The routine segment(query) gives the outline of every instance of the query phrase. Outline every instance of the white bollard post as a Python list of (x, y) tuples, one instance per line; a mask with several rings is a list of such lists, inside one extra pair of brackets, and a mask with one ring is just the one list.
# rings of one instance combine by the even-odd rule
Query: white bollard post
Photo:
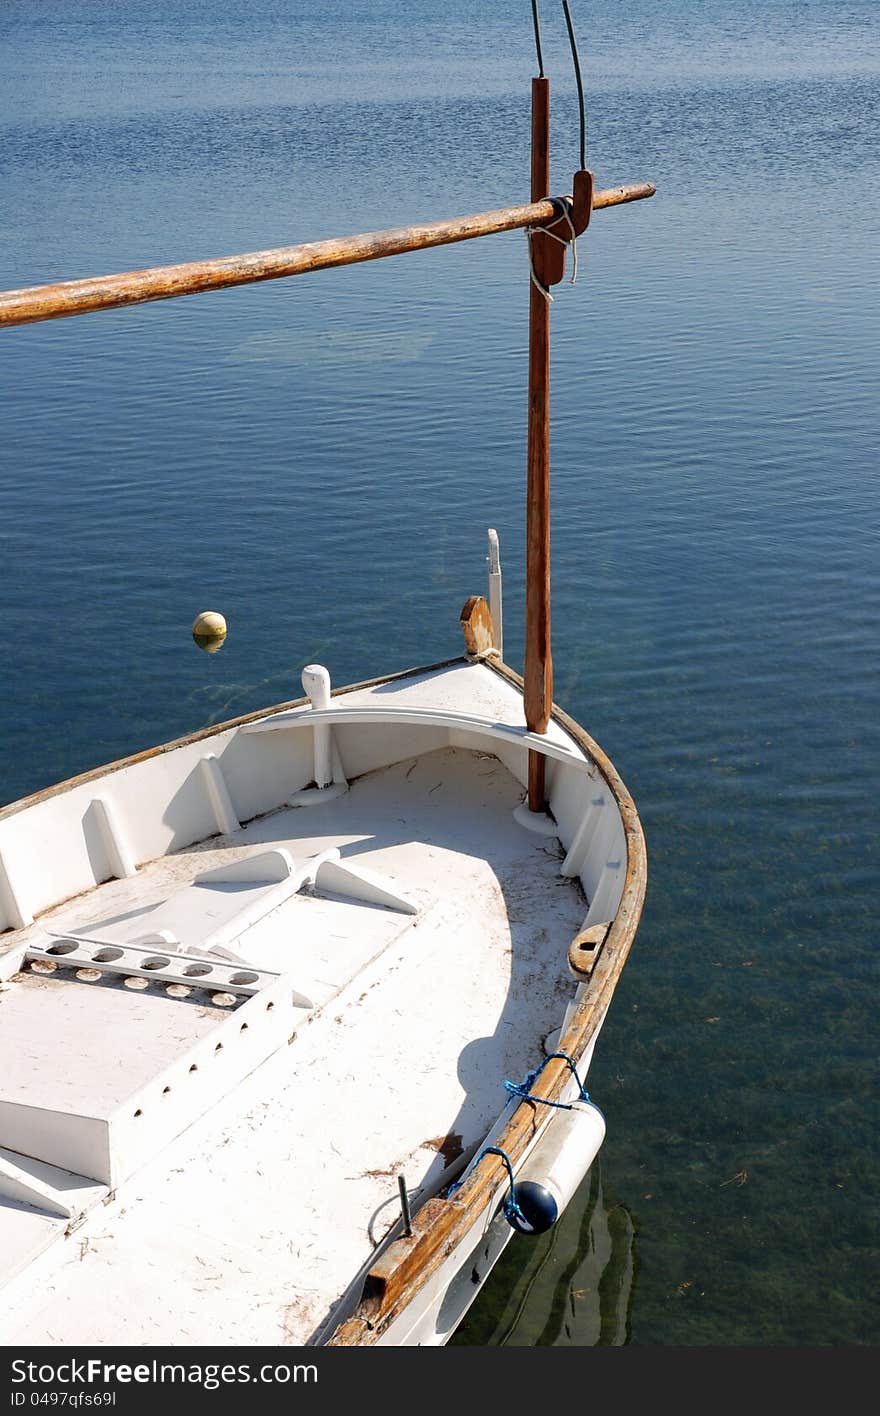
[[(329, 785), (333, 781), (331, 729), (325, 723), (313, 727), (314, 741), (314, 776), (316, 785), (319, 790)], [(310, 700), (312, 708), (318, 710), (330, 709), (331, 703), (331, 691), (330, 676), (327, 669), (320, 665), (312, 664), (306, 666), (301, 674), (303, 687)]]
[(490, 528), (488, 532), (489, 596), (489, 607), (494, 631), (495, 643), (499, 656), (503, 661), (503, 624), (502, 601), (502, 579), (500, 561), (500, 550), (498, 534), (496, 530)]
[[(327, 802), (347, 791), (348, 786), (330, 725), (326, 723), (316, 723), (313, 727), (313, 773), (315, 785), (297, 791), (288, 799), (291, 806), (309, 806)], [(330, 674), (326, 668), (317, 664), (309, 664), (302, 670), (302, 683), (313, 710), (326, 710), (332, 707)]]

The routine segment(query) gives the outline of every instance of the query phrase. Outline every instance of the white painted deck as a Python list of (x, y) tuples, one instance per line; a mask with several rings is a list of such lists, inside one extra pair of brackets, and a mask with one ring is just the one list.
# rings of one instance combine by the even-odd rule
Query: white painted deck
[[(346, 795), (315, 807), (276, 810), (237, 831), (150, 861), (132, 877), (108, 881), (44, 914), (23, 938), (48, 928), (107, 938), (131, 936), (133, 912), (144, 917), (203, 871), (272, 847), (284, 847), (299, 864), (337, 846), (343, 861), (379, 873), (410, 898), (419, 912), (407, 914), (319, 894), (294, 894), (253, 925), (237, 947), (250, 964), (280, 973), (312, 1007), (291, 1005), (291, 1043), (261, 1058), (262, 994), (223, 1010), (202, 993), (174, 1000), (159, 982), (133, 993), (119, 981), (79, 982), (59, 970), (48, 978), (25, 974), (0, 995), (0, 1018), (16, 1016), (18, 1033), (0, 1028), (0, 1048), (12, 1042), (12, 1060), (4, 1056), (0, 1102), (51, 1105), (65, 1088), (69, 1104), (106, 1120), (119, 1131), (121, 1179), (114, 1199), (93, 1209), (70, 1237), (53, 1244), (66, 1222), (9, 1199), (0, 1203), (0, 1252), (9, 1238), (42, 1255), (0, 1291), (0, 1344), (74, 1344), (263, 1345), (305, 1342), (328, 1315), (398, 1214), (396, 1175), (403, 1173), (417, 1200), (436, 1188), (449, 1160), (478, 1144), (504, 1104), (503, 1078), (519, 1079), (541, 1058), (543, 1036), (558, 1025), (574, 986), (566, 967), (566, 948), (585, 918), (580, 883), (560, 876), (563, 852), (556, 841), (523, 831), (511, 813), (522, 797), (521, 783), (493, 752), (525, 759), (523, 747), (492, 742), (492, 753), (449, 742), (424, 752), (426, 727), (400, 726), (399, 751), (419, 743), (423, 753), (359, 775)], [(346, 698), (373, 701), (384, 692), (411, 704), (461, 701), (459, 675), (468, 674), (469, 710), (510, 716), (517, 694), (489, 671), (458, 665), (422, 683), (387, 684)], [(188, 1100), (189, 1057), (201, 1058), (192, 1087), (205, 1086), (217, 1036), (225, 1039), (209, 1110)], [(187, 1130), (163, 1141), (163, 1118), (177, 1108)], [(343, 761), (351, 759), (351, 725), (338, 733)]]

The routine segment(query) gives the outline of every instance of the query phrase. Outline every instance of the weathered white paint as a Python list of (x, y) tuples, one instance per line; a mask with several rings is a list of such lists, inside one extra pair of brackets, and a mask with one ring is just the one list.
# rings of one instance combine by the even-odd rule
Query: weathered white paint
[(111, 799), (103, 795), (93, 799), (91, 804), (108, 859), (111, 873), (119, 878), (133, 877), (137, 871), (136, 861), (117, 811)]
[[(621, 821), (610, 794), (606, 793), (588, 851), (582, 863), (580, 875), (585, 891), (593, 909), (590, 923), (613, 918), (619, 900), (625, 866), (625, 840)], [(600, 902), (600, 881), (604, 887)]]
[(616, 910), (622, 890), (625, 861), (619, 852), (616, 859), (608, 862), (598, 877), (596, 885), (584, 923), (585, 928), (612, 918)]
[(271, 733), (323, 723), (331, 716), (341, 724), (393, 726), (395, 719), (402, 724), (451, 728), (461, 732), (470, 731), (487, 738), (497, 738), (572, 764), (586, 770), (587, 764), (582, 752), (570, 741), (560, 741), (554, 737), (532, 733), (528, 728), (505, 723), (489, 722), (475, 715), (455, 710), (400, 707), (396, 705), (354, 706), (342, 703), (330, 710), (294, 710), (246, 725), (242, 730), (246, 734)]
[(279, 847), (268, 850), (250, 854), (199, 873), (193, 880), (194, 886), (209, 887), (229, 884), (248, 888), (248, 893), (254, 887), (266, 888), (273, 885), (290, 882), (294, 874), (294, 860), (289, 850)]
[[(506, 1179), (496, 1191), (478, 1219), (410, 1306), (383, 1333), (379, 1345), (394, 1346), (416, 1345), (437, 1346), (445, 1344), (461, 1322), (509, 1241), (529, 1244), (532, 1240), (522, 1237), (517, 1239), (503, 1212), (503, 1202), (508, 1192)], [(561, 1153), (568, 1137), (560, 1122), (569, 1113), (549, 1109), (516, 1172), (516, 1177), (523, 1177), (539, 1146), (544, 1146), (544, 1162), (532, 1173), (544, 1175), (555, 1166), (569, 1168)], [(481, 1145), (492, 1145), (498, 1140), (509, 1112), (506, 1108)], [(580, 1080), (586, 1081), (595, 1047), (595, 1038), (579, 1067)], [(578, 1095), (577, 1083), (572, 1079), (561, 1098), (573, 1103)], [(578, 1146), (578, 1152), (586, 1163), (591, 1148)], [(472, 1280), (475, 1272), (479, 1282)]]
[[(88, 940), (98, 945), (163, 945), (200, 957), (213, 953), (225, 954), (225, 946), (238, 939), (291, 896), (313, 873), (313, 863), (304, 863), (295, 871), (292, 856), (282, 848), (255, 854), (196, 875), (191, 882), (170, 892), (166, 899), (151, 907), (138, 909), (125, 919), (108, 921), (99, 931), (89, 931)], [(76, 932), (70, 937), (86, 937)]]
[[(44, 947), (32, 942), (25, 951), (27, 960), (39, 959), (55, 963), (66, 969), (89, 969), (101, 975), (144, 978), (158, 985), (178, 984), (248, 997), (276, 982), (276, 974), (196, 953), (156, 952), (155, 948), (141, 945), (109, 946), (106, 942), (64, 934), (48, 936)], [(309, 1000), (301, 999), (300, 1006), (311, 1006)]]
[(23, 901), (19, 891), (15, 886), (12, 874), (4, 853), (0, 850), (0, 909), (11, 927), (18, 929), (24, 928), (33, 923), (33, 915)]
[(106, 1186), (96, 1184), (82, 1177), (4, 1148), (0, 1148), (0, 1197), (13, 1200), (67, 1220), (81, 1213), (106, 1196)]
[[(143, 863), (211, 837), (217, 830), (216, 810), (205, 789), (202, 760), (209, 750), (220, 763), (236, 819), (245, 822), (275, 809), (314, 778), (310, 734), (266, 734), (249, 740), (239, 728), (232, 728), (136, 762), (107, 770), (103, 775), (36, 802), (26, 810), (0, 819), (0, 853), (5, 861), (6, 890), (0, 882), (0, 927), (22, 929), (37, 913), (92, 888), (108, 874), (106, 851), (90, 806), (97, 789), (125, 824), (132, 859)], [(456, 663), (446, 668), (346, 694), (336, 704), (376, 704), (463, 709), (490, 722), (523, 725), (522, 698), (514, 688), (482, 665)], [(334, 734), (345, 771), (353, 777), (444, 746), (459, 735), (451, 728), (412, 726), (395, 721), (383, 732), (341, 727)], [(499, 739), (484, 742), (524, 784), (528, 753), (516, 744), (509, 748)], [(546, 738), (571, 746), (571, 739), (553, 722)], [(466, 746), (479, 747), (479, 735), (469, 729)]]
[(418, 914), (418, 906), (404, 895), (391, 887), (389, 883), (376, 872), (361, 866), (357, 867), (333, 859), (322, 861), (315, 873), (315, 888), (365, 903), (398, 910), (406, 914)]
[(595, 792), (591, 794), (582, 810), (581, 820), (561, 867), (561, 875), (572, 877), (580, 874), (589, 851), (591, 836), (596, 830), (602, 817), (603, 810), (608, 800), (608, 790), (598, 786)]
[[(316, 723), (313, 729), (313, 756), (315, 785), (296, 792), (290, 797), (288, 804), (298, 806), (313, 806), (341, 795), (348, 789), (348, 784), (331, 728), (328, 723)], [(314, 710), (330, 710), (335, 706), (331, 696), (331, 684), (329, 672), (324, 666), (314, 664), (306, 666), (302, 674), (302, 683)]]
[(208, 753), (201, 759), (200, 769), (214, 816), (217, 830), (222, 834), (230, 835), (240, 829), (240, 823), (234, 809), (219, 761), (214, 753)]
[(9, 948), (5, 953), (0, 946), (0, 988), (7, 989), (11, 986), (8, 981), (17, 973), (20, 968), (28, 945), (22, 939), (19, 932), (19, 943)]
[(530, 809), (526, 801), (518, 805), (514, 811), (514, 817), (520, 826), (538, 835), (554, 838), (558, 837), (558, 825), (552, 817), (545, 812), (535, 812)]
[[(332, 739), (330, 727), (326, 724), (316, 724), (314, 728), (314, 773), (315, 783), (318, 789), (328, 786), (333, 779), (332, 764)], [(302, 684), (314, 710), (329, 710), (331, 706), (331, 684), (329, 671), (322, 665), (313, 664), (306, 666), (302, 673)]]
[(309, 1011), (294, 1002), (288, 980), (279, 979), (231, 1011), (210, 1006), (210, 991), (196, 1007), (168, 996), (160, 983), (147, 993), (81, 983), (59, 971), (48, 977), (29, 974), (3, 999), (2, 1068), (0, 1075), (0, 1145), (114, 1187), (287, 1040), (297, 1020)]

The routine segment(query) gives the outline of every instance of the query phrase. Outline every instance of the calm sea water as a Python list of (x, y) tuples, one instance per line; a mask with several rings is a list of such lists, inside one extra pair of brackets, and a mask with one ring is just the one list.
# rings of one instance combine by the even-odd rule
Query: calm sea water
[[(608, 1116), (608, 1139), (564, 1229), (536, 1243), (516, 1240), (455, 1341), (466, 1344), (871, 1345), (879, 1340), (876, 965), (878, 730), (878, 116), (880, 29), (874, 0), (674, 0), (574, 6), (588, 91), (588, 157), (601, 185), (646, 178), (659, 184), (652, 202), (599, 214), (581, 246), (579, 280), (554, 301), (554, 630), (557, 697), (608, 749), (637, 800), (649, 843), (651, 885), (642, 925), (597, 1051), (590, 1090)], [(2, 337), (0, 801), (209, 723), (298, 694), (300, 666), (317, 658), (344, 682), (459, 653), (458, 608), (484, 585), (485, 527), (499, 528), (505, 572), (506, 658), (521, 664), (527, 276), (522, 235), (274, 284), (10, 331)], [(531, 22), (528, 4), (275, 2), (10, 0), (0, 9), (0, 286), (7, 287), (252, 249), (502, 205), (527, 196)], [(555, 188), (565, 190), (577, 161), (577, 116), (561, 11), (545, 2), (545, 60), (554, 85)], [(231, 631), (220, 655), (200, 654), (188, 631), (202, 608), (222, 609)]]

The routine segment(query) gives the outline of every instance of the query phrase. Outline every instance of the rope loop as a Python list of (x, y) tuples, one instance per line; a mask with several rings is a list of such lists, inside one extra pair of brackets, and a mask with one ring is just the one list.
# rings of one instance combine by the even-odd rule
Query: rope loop
[[(513, 1167), (509, 1157), (503, 1149), (495, 1146), (487, 1146), (479, 1154), (473, 1164), (474, 1169), (485, 1155), (492, 1154), (499, 1156), (503, 1161), (507, 1170), (510, 1188), (503, 1205), (505, 1216), (512, 1224), (515, 1217), (520, 1219), (527, 1228), (531, 1228), (516, 1199), (516, 1190)], [(447, 1198), (451, 1197), (464, 1183), (463, 1179), (451, 1184), (447, 1191)]]
[[(582, 1083), (572, 1058), (565, 1052), (557, 1051), (548, 1055), (537, 1068), (527, 1074), (526, 1078), (520, 1084), (505, 1080), (502, 1085), (512, 1095), (522, 1100), (536, 1102), (553, 1108), (569, 1110), (573, 1109), (573, 1103), (551, 1101), (532, 1094), (531, 1089), (545, 1067), (553, 1060), (558, 1059), (566, 1062), (578, 1086), (580, 1101), (592, 1102), (589, 1094)], [(499, 1147), (490, 1145), (483, 1148), (461, 1178), (450, 1185), (446, 1191), (446, 1198), (451, 1198), (462, 1186), (485, 1155), (492, 1154), (499, 1156), (503, 1161), (507, 1170), (510, 1188), (504, 1203), (504, 1213), (509, 1222), (515, 1227), (514, 1220), (518, 1218), (529, 1232), (533, 1228), (517, 1203), (513, 1166), (507, 1153)]]
[(560, 1059), (566, 1061), (579, 1089), (579, 1101), (590, 1101), (589, 1094), (581, 1082), (574, 1063), (567, 1053), (557, 1051), (547, 1056), (538, 1067), (529, 1073), (521, 1083), (515, 1083), (505, 1079), (503, 1087), (512, 1095), (524, 1100), (539, 1103), (557, 1109), (572, 1109), (572, 1103), (552, 1101), (532, 1094), (531, 1088), (549, 1062), (555, 1059)]
[[(554, 298), (549, 289), (540, 282), (535, 271), (532, 250), (532, 237), (536, 234), (543, 234), (565, 246), (569, 245), (569, 239), (558, 235), (546, 227), (536, 226), (525, 228), (525, 234), (527, 245), (531, 281), (548, 302), (552, 303)], [(572, 219), (573, 199), (567, 195), (559, 198), (551, 198), (554, 204), (561, 203), (562, 208), (559, 217), (567, 222), (571, 234), (570, 241), (572, 252), (572, 273), (569, 283), (573, 285), (577, 277), (577, 235)]]

